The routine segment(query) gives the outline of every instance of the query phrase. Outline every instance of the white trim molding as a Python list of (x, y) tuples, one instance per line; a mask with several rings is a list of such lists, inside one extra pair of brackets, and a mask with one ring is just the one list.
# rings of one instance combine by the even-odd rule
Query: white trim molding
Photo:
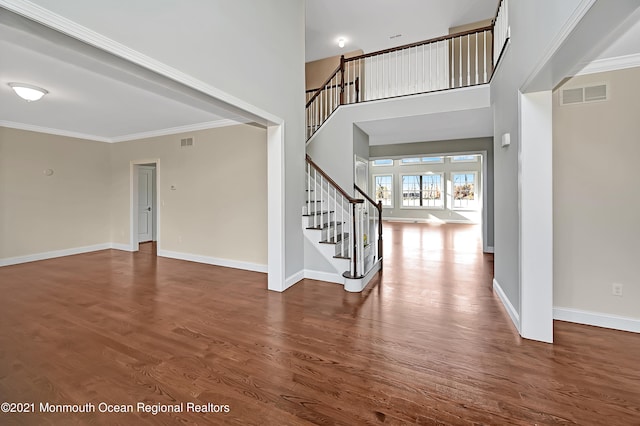
[(45, 127), (9, 121), (0, 120), (0, 127), (5, 127), (20, 130), (49, 134), (59, 136), (88, 140), (99, 142), (110, 143), (111, 139), (110, 138), (102, 137), (95, 135), (82, 133), (59, 129)]
[(65, 249), (57, 250), (26, 255), (0, 259), (0, 267), (13, 265), (36, 261), (44, 260), (61, 257), (104, 250), (112, 248), (113, 243), (103, 243), (94, 245)]
[(199, 123), (151, 131), (132, 134), (109, 138), (109, 142), (116, 143), (136, 140), (154, 137), (172, 135), (180, 133), (192, 132), (196, 131), (244, 124), (251, 121), (247, 119), (238, 119), (234, 120), (230, 119), (219, 120)]
[(553, 307), (553, 316), (555, 320), (565, 321), (575, 323), (612, 329), (637, 333), (640, 333), (640, 319), (621, 316), (603, 313), (587, 311), (562, 307)]
[(640, 67), (640, 53), (633, 54), (610, 58), (598, 59), (588, 64), (581, 70), (575, 74), (577, 76), (613, 71), (636, 67)]
[(520, 318), (519, 314), (510, 301), (503, 290), (498, 281), (494, 277), (493, 282), (493, 290), (498, 296), (504, 306), (512, 321), (515, 326), (519, 334), (520, 331)]
[(267, 273), (267, 265), (248, 262), (225, 259), (187, 253), (178, 252), (166, 250), (158, 250), (156, 254), (160, 257), (163, 257), (194, 262), (238, 269), (264, 273)]
[(334, 283), (344, 285), (345, 278), (340, 274), (317, 271), (305, 269), (304, 272), (304, 278), (309, 279), (321, 281)]
[(285, 285), (283, 289), (278, 291), (282, 292), (283, 291), (289, 288), (300, 281), (305, 278), (305, 272), (306, 271), (302, 270), (286, 278), (284, 285)]
[(495, 253), (495, 248), (492, 246), (488, 246), (484, 249), (484, 253)]
[(250, 122), (248, 119), (223, 119), (219, 120), (199, 123), (188, 125), (169, 128), (114, 137), (105, 137), (96, 135), (39, 126), (9, 121), (0, 120), (0, 127), (4, 127), (21, 130), (43, 133), (54, 135), (81, 139), (109, 143), (114, 143), (125, 142), (154, 137), (171, 135), (202, 130), (238, 125)]

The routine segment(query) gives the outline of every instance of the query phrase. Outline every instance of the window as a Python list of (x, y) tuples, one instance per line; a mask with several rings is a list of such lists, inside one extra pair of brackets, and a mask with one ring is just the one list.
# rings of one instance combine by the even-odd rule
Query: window
[(391, 159), (380, 159), (376, 160), (373, 160), (373, 166), (393, 166), (393, 160)]
[(401, 159), (401, 164), (405, 165), (410, 164), (418, 164), (421, 162), (421, 158), (405, 158)]
[(452, 209), (477, 209), (476, 184), (476, 172), (457, 172), (452, 174), (453, 195), (452, 196), (453, 200), (452, 205)]
[(451, 162), (477, 162), (478, 156), (479, 155), (460, 155), (458, 156), (452, 156), (451, 158)]
[(429, 174), (425, 175), (402, 175), (402, 207), (411, 207), (444, 208), (444, 200), (442, 188), (443, 177), (442, 174)]
[(421, 162), (422, 160), (422, 163), (430, 164), (439, 163), (443, 163), (444, 158), (442, 157), (422, 157)]
[(419, 157), (405, 158), (401, 159), (401, 164), (404, 165), (427, 164), (435, 164), (444, 162), (444, 157), (439, 156), (435, 157)]
[(375, 192), (374, 197), (376, 202), (382, 201), (382, 207), (393, 207), (393, 175), (374, 175), (374, 184)]

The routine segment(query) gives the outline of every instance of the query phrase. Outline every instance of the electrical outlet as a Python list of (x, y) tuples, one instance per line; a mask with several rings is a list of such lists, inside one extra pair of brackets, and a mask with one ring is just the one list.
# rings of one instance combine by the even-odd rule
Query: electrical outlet
[(619, 283), (613, 283), (612, 286), (612, 294), (615, 296), (623, 296), (623, 284)]

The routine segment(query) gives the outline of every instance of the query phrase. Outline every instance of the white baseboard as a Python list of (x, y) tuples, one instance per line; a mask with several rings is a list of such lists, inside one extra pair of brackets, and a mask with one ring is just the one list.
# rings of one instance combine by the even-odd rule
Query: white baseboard
[(640, 319), (620, 316), (609, 314), (581, 310), (561, 307), (553, 307), (553, 315), (554, 319), (564, 321), (588, 325), (637, 333), (640, 333)]
[(305, 271), (301, 270), (287, 278), (286, 277), (285, 284), (283, 291), (287, 289), (295, 284), (305, 278)]
[(339, 274), (335, 273), (330, 273), (326, 272), (316, 271), (305, 269), (304, 272), (304, 278), (322, 281), (335, 283), (344, 285), (345, 280), (343, 276)]
[(111, 243), (111, 247), (110, 248), (123, 251), (132, 252), (134, 251), (132, 247), (128, 244), (115, 243)]
[(473, 224), (479, 224), (479, 222), (471, 220), (463, 220), (441, 219), (414, 218), (394, 217), (383, 217), (383, 221), (397, 222), (414, 223), (431, 223), (442, 224), (446, 223)]
[(49, 259), (73, 255), (109, 249), (112, 247), (111, 243), (103, 243), (94, 245), (51, 251), (27, 255), (7, 258), (0, 259), (0, 267), (36, 261)]
[(493, 282), (493, 288), (495, 292), (498, 296), (506, 309), (510, 317), (518, 332), (520, 332), (520, 321), (519, 314), (510, 301), (507, 297), (497, 280), (494, 277)]
[(485, 253), (494, 253), (495, 251), (494, 247), (492, 246), (487, 246), (484, 250)]
[(245, 270), (258, 272), (267, 273), (267, 265), (217, 258), (206, 256), (163, 250), (158, 250), (157, 253), (158, 256), (207, 264)]

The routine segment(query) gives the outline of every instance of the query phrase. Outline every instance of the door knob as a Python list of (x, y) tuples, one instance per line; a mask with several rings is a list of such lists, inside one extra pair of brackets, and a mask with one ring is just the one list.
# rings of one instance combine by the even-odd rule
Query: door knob
[(151, 211), (151, 207), (147, 207), (146, 211), (147, 209), (147, 211)]

